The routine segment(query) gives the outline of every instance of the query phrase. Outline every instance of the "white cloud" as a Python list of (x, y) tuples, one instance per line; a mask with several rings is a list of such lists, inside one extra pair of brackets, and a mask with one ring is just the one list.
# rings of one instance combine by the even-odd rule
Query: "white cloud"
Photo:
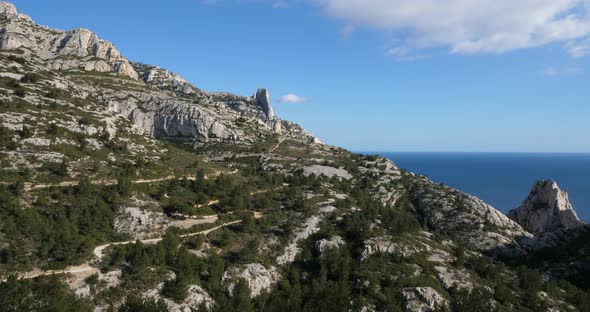
[(422, 59), (428, 58), (427, 56), (416, 54), (407, 46), (394, 46), (396, 47), (392, 47), (386, 48), (385, 54), (392, 57), (398, 61), (416, 61)]
[(299, 104), (308, 102), (308, 100), (306, 98), (299, 96), (295, 94), (286, 94), (288, 95), (284, 95), (279, 99), (279, 103), (292, 103)]
[[(501, 53), (513, 50), (535, 47), (556, 42), (565, 42), (590, 36), (590, 0), (313, 0), (318, 4), (331, 16), (342, 20), (352, 27), (370, 27), (392, 32), (397, 36), (401, 36), (404, 46), (418, 48), (448, 47), (452, 53), (463, 54), (492, 53)], [(391, 51), (395, 55), (401, 51)]]
[(566, 45), (566, 48), (570, 56), (574, 58), (579, 58), (583, 57), (588, 56), (590, 55), (590, 38), (588, 38), (588, 39), (577, 42), (573, 42)]

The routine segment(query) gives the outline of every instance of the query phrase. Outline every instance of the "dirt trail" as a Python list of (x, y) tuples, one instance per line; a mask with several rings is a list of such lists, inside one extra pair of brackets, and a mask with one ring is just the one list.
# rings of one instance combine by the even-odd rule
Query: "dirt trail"
[[(77, 181), (64, 181), (59, 183), (45, 184), (41, 184), (25, 183), (25, 190), (29, 191), (32, 190), (43, 189), (53, 187), (69, 187), (76, 186), (80, 183)], [(196, 180), (196, 176), (192, 175), (188, 175), (180, 177), (173, 175), (152, 179), (139, 179), (130, 182), (136, 184), (142, 184), (169, 181), (179, 178), (180, 179), (184, 178), (188, 180), (192, 181)], [(95, 180), (91, 181), (92, 184), (97, 185), (109, 186), (110, 185), (116, 185), (119, 181), (112, 179), (107, 180)], [(217, 177), (222, 174), (226, 174), (230, 175), (238, 172), (238, 168), (226, 173), (219, 171), (211, 174), (205, 175), (204, 179), (209, 179)]]
[(283, 142), (286, 140), (286, 137), (280, 136), (278, 139), (279, 142), (272, 148), (269, 150), (269, 154), (273, 153), (281, 144)]
[[(80, 265), (70, 267), (60, 270), (36, 270), (24, 273), (18, 277), (22, 279), (31, 279), (41, 276), (45, 276), (57, 274), (86, 273), (96, 274), (100, 269), (92, 265), (101, 262), (105, 254), (105, 250), (111, 246), (124, 245), (135, 243), (137, 240), (130, 240), (128, 241), (107, 243), (96, 247), (93, 251), (94, 259)], [(212, 232), (233, 224), (242, 223), (242, 219), (222, 224), (213, 228), (193, 233), (180, 235), (181, 238), (189, 237), (199, 235), (207, 235)], [(76, 186), (79, 182), (73, 181), (50, 184), (29, 185), (29, 189), (37, 189), (58, 186)], [(177, 179), (175, 175), (156, 179), (144, 179), (131, 182), (136, 184), (145, 183), (150, 183)], [(219, 220), (219, 215), (207, 215), (198, 217), (204, 223), (213, 223)], [(155, 244), (163, 240), (164, 236), (163, 237), (140, 240), (139, 241), (145, 244)], [(118, 181), (108, 180), (101, 181), (92, 181), (93, 184), (110, 185), (116, 184)], [(219, 203), (219, 200), (212, 200), (205, 204), (199, 207), (210, 206)], [(254, 217), (257, 219), (263, 217), (263, 213), (254, 211)], [(267, 192), (267, 188), (261, 190), (255, 191), (250, 195)], [(219, 176), (222, 172), (217, 172), (205, 177), (208, 178), (212, 176)], [(195, 180), (195, 176), (185, 176), (186, 179)], [(234, 174), (239, 171), (236, 169), (226, 174)], [(190, 216), (183, 216), (189, 218), (194, 218)]]
[[(95, 258), (83, 264), (66, 268), (61, 270), (45, 270), (47, 271), (38, 270), (27, 272), (18, 277), (22, 279), (32, 279), (41, 276), (45, 276), (57, 274), (83, 273), (86, 272), (96, 273), (100, 270), (91, 264), (98, 264), (103, 258), (105, 254), (105, 250), (111, 246), (124, 245), (134, 243), (138, 240), (131, 240), (127, 241), (107, 243), (96, 247), (93, 251), (94, 257)], [(236, 224), (242, 222), (242, 220), (237, 220), (222, 224), (213, 228), (193, 233), (180, 235), (181, 238), (191, 237), (198, 235), (207, 235), (212, 232), (233, 224)], [(155, 244), (163, 240), (164, 237), (140, 240), (139, 241), (145, 244)], [(257, 214), (255, 211), (255, 217)]]

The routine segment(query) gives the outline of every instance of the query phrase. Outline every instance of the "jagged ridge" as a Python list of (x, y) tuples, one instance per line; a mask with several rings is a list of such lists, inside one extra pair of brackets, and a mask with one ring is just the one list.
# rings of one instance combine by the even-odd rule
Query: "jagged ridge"
[[(102, 102), (108, 103), (108, 108), (133, 121), (142, 132), (161, 138), (192, 142), (197, 145), (213, 142), (252, 144), (262, 133), (283, 135), (298, 139), (321, 143), (318, 139), (296, 124), (281, 120), (274, 116), (267, 89), (260, 89), (251, 97), (222, 93), (205, 92), (189, 83), (179, 75), (155, 66), (129, 62), (115, 47), (112, 43), (99, 38), (95, 33), (83, 28), (67, 31), (53, 29), (35, 24), (29, 17), (19, 14), (15, 6), (7, 2), (0, 2), (0, 14), (4, 20), (1, 30), (0, 49), (19, 51), (27, 56), (38, 60), (38, 65), (44, 65), (51, 70), (57, 70), (67, 72), (89, 72), (114, 73), (124, 78), (147, 83), (158, 90), (171, 92), (126, 92), (121, 90), (111, 93), (103, 92)], [(246, 129), (236, 120), (250, 119), (254, 122)], [(92, 94), (100, 90), (85, 90)]]

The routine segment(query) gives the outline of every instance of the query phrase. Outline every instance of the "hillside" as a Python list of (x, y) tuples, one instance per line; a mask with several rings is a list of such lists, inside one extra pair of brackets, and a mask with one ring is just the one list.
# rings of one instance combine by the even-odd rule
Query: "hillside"
[[(8, 2), (0, 2), (0, 181), (0, 306), (13, 311), (189, 311), (194, 310), (235, 311), (587, 311), (590, 307), (586, 285), (554, 271), (555, 267), (542, 253), (559, 247), (563, 240), (537, 237), (480, 199), (405, 171), (383, 157), (359, 155), (325, 144), (295, 123), (279, 119), (274, 114), (268, 91), (260, 88), (251, 96), (206, 92), (166, 69), (127, 60), (112, 44), (86, 29), (63, 31), (38, 25)], [(560, 236), (574, 247), (586, 233), (573, 239)]]

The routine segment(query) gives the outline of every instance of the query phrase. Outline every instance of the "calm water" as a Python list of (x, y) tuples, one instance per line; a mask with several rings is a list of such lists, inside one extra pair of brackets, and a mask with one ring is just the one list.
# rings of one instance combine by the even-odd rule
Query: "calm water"
[(535, 181), (542, 179), (553, 179), (565, 190), (569, 193), (570, 200), (581, 218), (586, 222), (590, 221), (590, 154), (526, 154), (492, 153), (409, 153), (381, 152), (365, 154), (380, 154), (392, 160), (400, 167), (415, 173), (425, 175), (434, 181), (446, 184), (476, 196), (482, 199), (496, 208), (504, 212), (516, 207), (526, 198)]

